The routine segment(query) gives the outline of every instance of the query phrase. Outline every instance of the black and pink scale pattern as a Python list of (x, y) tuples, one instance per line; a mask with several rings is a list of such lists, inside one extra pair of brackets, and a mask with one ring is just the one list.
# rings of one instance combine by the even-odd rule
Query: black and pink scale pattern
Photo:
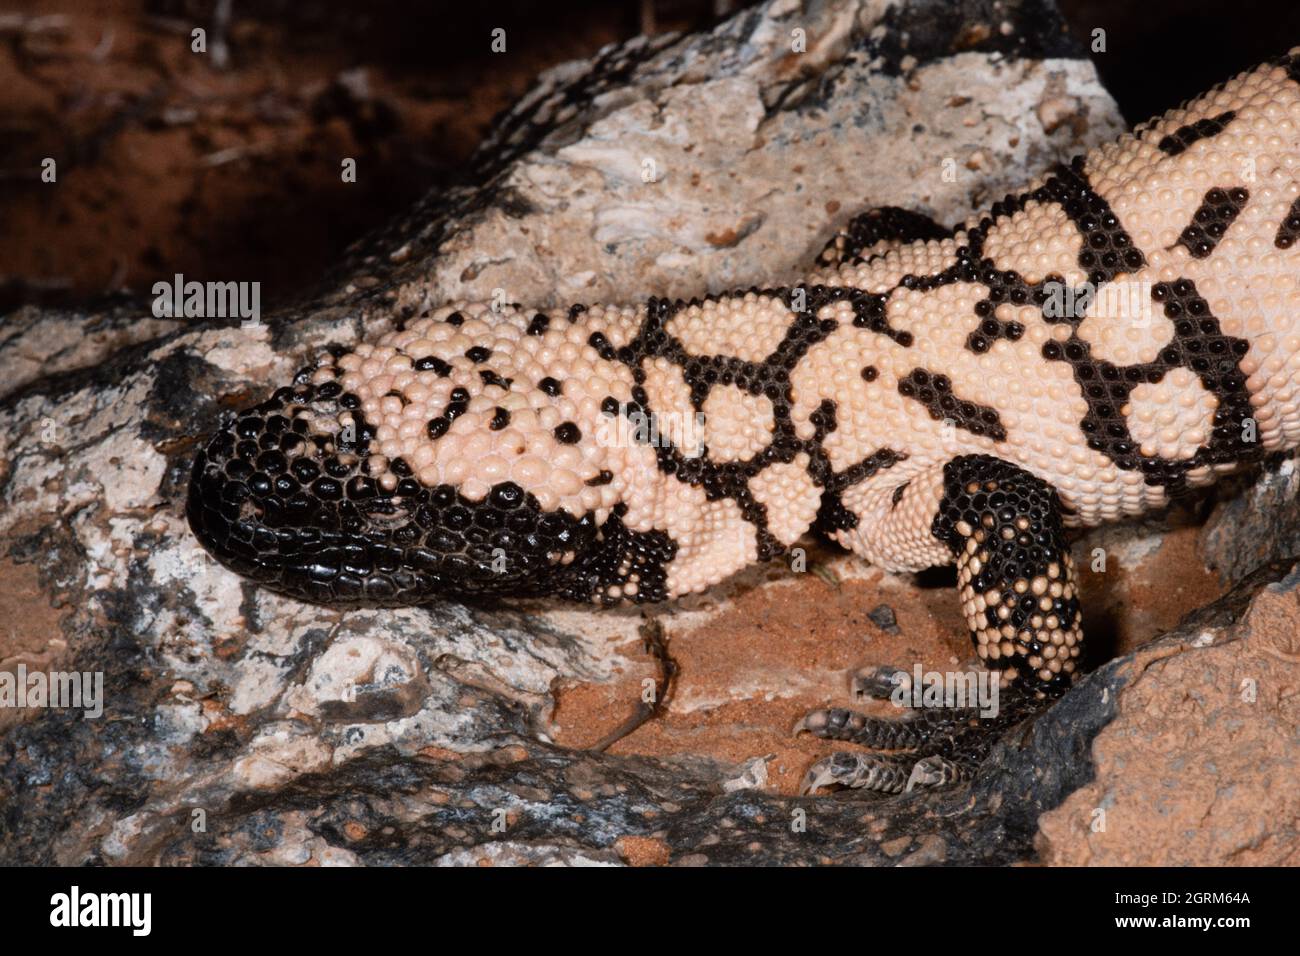
[[(861, 214), (827, 245), (803, 283), (617, 308), (594, 305), (542, 311), (457, 303), (420, 318), (377, 343), (322, 357), (264, 402), (224, 423), (195, 459), (187, 513), (200, 542), (234, 571), (293, 597), (339, 605), (398, 605), (492, 594), (549, 594), (586, 602), (659, 601), (708, 587), (750, 562), (772, 559), (813, 529), (894, 571), (953, 561), (975, 648), (986, 665), (1041, 693), (1058, 693), (1079, 669), (1081, 616), (1063, 529), (1136, 515), (1266, 454), (1300, 445), (1300, 51), (1241, 76), (1045, 177), (953, 231), (892, 206)], [(702, 420), (699, 443), (679, 423)], [(1112, 291), (1125, 293), (1122, 310), (1106, 304)]]

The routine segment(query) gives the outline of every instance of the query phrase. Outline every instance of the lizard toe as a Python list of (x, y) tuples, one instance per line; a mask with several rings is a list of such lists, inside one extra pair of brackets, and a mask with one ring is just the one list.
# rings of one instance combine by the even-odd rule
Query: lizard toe
[(911, 675), (903, 669), (893, 666), (870, 666), (861, 668), (854, 673), (850, 682), (853, 699), (858, 700), (874, 699), (879, 700), (890, 700), (899, 689), (905, 692), (909, 691), (911, 686)]
[(903, 793), (908, 781), (910, 760), (894, 756), (866, 753), (837, 752), (814, 763), (805, 774), (801, 786), (801, 794), (806, 795), (828, 787), (860, 789), (890, 794)]

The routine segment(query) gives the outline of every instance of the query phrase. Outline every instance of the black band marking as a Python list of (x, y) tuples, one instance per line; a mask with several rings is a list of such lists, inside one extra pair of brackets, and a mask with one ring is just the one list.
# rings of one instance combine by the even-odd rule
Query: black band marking
[(1228, 111), (1211, 118), (1204, 118), (1195, 123), (1182, 126), (1160, 140), (1157, 146), (1161, 151), (1171, 156), (1179, 155), (1196, 142), (1216, 136), (1223, 131), (1236, 115), (1235, 111)]
[[(1249, 341), (1224, 334), (1216, 318), (1189, 278), (1170, 283), (1159, 283), (1152, 287), (1152, 300), (1163, 304), (1165, 316), (1174, 321), (1174, 339), (1153, 362), (1122, 366), (1092, 358), (1089, 343), (1079, 338), (1077, 327), (1063, 345), (1052, 340), (1043, 346), (1042, 355), (1050, 361), (1066, 361), (1071, 367), (1090, 410), (1080, 424), (1090, 448), (1107, 456), (1120, 468), (1144, 472), (1146, 484), (1167, 486), (1175, 493), (1185, 488), (1187, 472), (1200, 466), (1255, 460), (1263, 455), (1261, 445), (1242, 441), (1244, 419), (1254, 416), (1245, 377), (1238, 364), (1249, 349)], [(1204, 388), (1219, 398), (1211, 440), (1189, 459), (1177, 460), (1142, 456), (1121, 411), (1133, 389), (1141, 383), (1158, 383), (1174, 368), (1188, 368), (1196, 374)]]
[(1208, 258), (1249, 201), (1249, 191), (1242, 187), (1226, 189), (1216, 187), (1207, 192), (1202, 202), (1194, 214), (1192, 222), (1185, 227), (1175, 245), (1183, 245), (1192, 257), (1199, 259)]
[(1300, 237), (1300, 197), (1292, 203), (1287, 215), (1279, 226), (1274, 239), (1274, 245), (1281, 249), (1289, 249)]
[(956, 426), (977, 435), (989, 437), (996, 441), (1005, 441), (1008, 435), (996, 409), (959, 398), (953, 394), (950, 381), (947, 376), (916, 367), (898, 383), (898, 390), (903, 396), (914, 400), (925, 406), (933, 419), (950, 421)]

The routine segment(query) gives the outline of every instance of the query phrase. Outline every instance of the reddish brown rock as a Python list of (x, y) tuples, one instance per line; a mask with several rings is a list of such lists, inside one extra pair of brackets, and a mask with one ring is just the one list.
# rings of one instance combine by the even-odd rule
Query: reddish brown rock
[(1200, 627), (1194, 622), (1136, 651), (1120, 670), (1129, 683), (1120, 691), (1117, 717), (1098, 735), (1092, 747), (1097, 777), (1039, 820), (1038, 850), (1047, 864), (1127, 866), (1300, 865), (1300, 763), (1300, 569), (1298, 564), (1285, 578), (1258, 591), (1240, 622)]

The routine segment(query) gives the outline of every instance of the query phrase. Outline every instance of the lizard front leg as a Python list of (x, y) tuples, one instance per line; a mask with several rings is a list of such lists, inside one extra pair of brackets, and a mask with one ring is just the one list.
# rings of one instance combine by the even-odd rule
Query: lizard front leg
[(986, 666), (1014, 674), (1021, 687), (1044, 696), (1057, 696), (1067, 688), (1077, 668), (1082, 646), (1080, 606), (1073, 576), (1073, 562), (1064, 540), (1059, 498), (1047, 483), (1011, 463), (984, 454), (958, 457), (944, 467), (944, 492), (931, 532), (953, 552), (957, 563), (959, 596), (976, 651)]
[[(900, 719), (881, 718), (840, 709), (818, 710), (807, 715), (796, 728), (824, 738), (847, 740), (883, 753), (834, 755), (813, 765), (804, 779), (804, 791), (831, 784), (892, 792), (918, 787), (948, 785), (969, 777), (989, 750), (999, 731), (1032, 715), (1067, 688), (1077, 670), (1082, 646), (1079, 602), (1072, 576), (1073, 564), (1064, 539), (1059, 498), (1048, 484), (1013, 464), (987, 455), (955, 457), (938, 472), (911, 481), (886, 513), (862, 516), (874, 520), (860, 534), (868, 538), (885, 534), (897, 541), (905, 525), (914, 525), (922, 503), (932, 511), (928, 535), (950, 553), (957, 567), (959, 597), (976, 652), (986, 667), (999, 673), (1004, 696), (992, 717), (977, 707), (952, 705), (911, 711)], [(890, 697), (890, 689), (879, 675), (896, 671), (886, 667), (860, 685), (870, 697)], [(909, 490), (914, 500), (897, 507)], [(858, 550), (870, 550), (869, 542), (857, 542)]]

